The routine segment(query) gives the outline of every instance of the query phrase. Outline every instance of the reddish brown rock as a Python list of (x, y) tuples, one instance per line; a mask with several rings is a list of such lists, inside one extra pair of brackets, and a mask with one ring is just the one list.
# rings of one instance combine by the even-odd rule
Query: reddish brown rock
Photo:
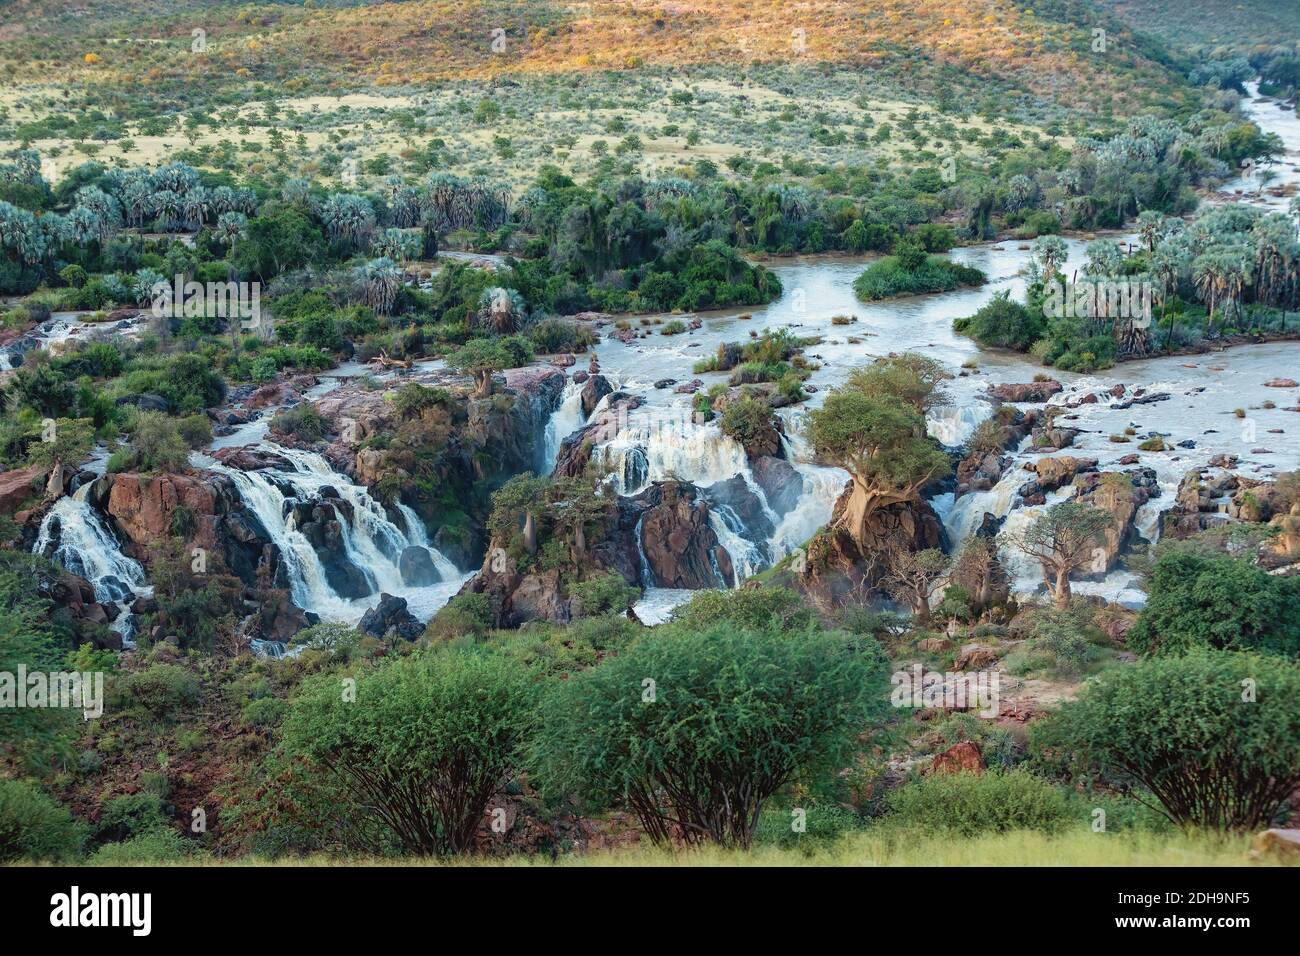
[(985, 765), (979, 745), (973, 741), (963, 741), (936, 756), (926, 772), (930, 774), (958, 773), (967, 772), (979, 774), (984, 773)]
[(954, 664), (954, 669), (958, 671), (980, 670), (987, 669), (998, 662), (997, 650), (986, 645), (974, 644), (969, 644), (962, 647), (961, 651)]
[(44, 475), (44, 468), (32, 467), (0, 472), (0, 513), (11, 514), (27, 499), (39, 491), (38, 486)]
[(1063, 387), (1060, 382), (1053, 380), (1047, 380), (1038, 382), (1022, 383), (1005, 383), (989, 386), (988, 393), (994, 398), (1011, 403), (1038, 403), (1045, 402), (1052, 396), (1062, 391)]

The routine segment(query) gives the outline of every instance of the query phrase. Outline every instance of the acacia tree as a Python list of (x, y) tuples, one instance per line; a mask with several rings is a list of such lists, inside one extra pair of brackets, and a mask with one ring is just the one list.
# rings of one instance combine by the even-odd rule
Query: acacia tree
[(931, 619), (930, 600), (948, 566), (947, 556), (939, 549), (924, 549), (919, 551), (900, 551), (893, 554), (886, 564), (883, 584), (894, 599), (909, 605), (915, 615), (917, 624), (924, 627)]
[(923, 410), (940, 401), (934, 390), (937, 383), (927, 359), (907, 355), (874, 364), (829, 394), (823, 406), (810, 414), (809, 438), (817, 454), (850, 472), (853, 487), (846, 505), (837, 514), (833, 527), (846, 531), (858, 544), (866, 540), (868, 520), (881, 507), (917, 501), (924, 486), (949, 474), (949, 459), (928, 435)]
[(1021, 531), (1004, 533), (1012, 545), (1041, 564), (1046, 584), (1058, 609), (1067, 609), (1071, 596), (1069, 575), (1090, 557), (1101, 533), (1113, 523), (1112, 515), (1094, 506), (1081, 502), (1067, 501), (1049, 508)]
[(875, 641), (859, 641), (837, 632), (782, 633), (774, 628), (750, 629), (729, 623), (705, 627), (672, 625), (652, 631), (624, 651), (552, 685), (541, 709), (537, 750), (538, 780), (552, 798), (576, 796), (595, 810), (620, 805), (632, 808), (650, 838), (661, 845), (678, 838), (687, 843), (711, 842), (730, 847), (749, 847), (767, 801), (801, 772), (841, 767), (859, 732), (885, 711), (887, 661)]

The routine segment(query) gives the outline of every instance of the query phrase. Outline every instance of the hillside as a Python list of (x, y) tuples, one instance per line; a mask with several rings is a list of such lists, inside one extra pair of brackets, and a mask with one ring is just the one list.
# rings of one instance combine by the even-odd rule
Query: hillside
[[(1027, 6), (1000, 0), (877, 0), (862, 4), (812, 0), (794, 6), (774, 0), (711, 0), (707, 2), (654, 2), (647, 0), (590, 4), (535, 0), (487, 4), (478, 0), (423, 0), (401, 3), (288, 3), (252, 5), (203, 0), (173, 4), (161, 18), (153, 5), (129, 0), (89, 7), (75, 0), (14, 3), (0, 37), (5, 72), (13, 78), (162, 86), (192, 98), (206, 88), (252, 79), (277, 81), (286, 91), (329, 88), (343, 82), (399, 85), (579, 71), (781, 64), (867, 68), (913, 86), (993, 84), (994, 88), (1093, 105), (1100, 111), (1127, 110), (1168, 97), (1182, 98), (1181, 75), (1161, 49), (1083, 0), (1042, 0)], [(1106, 50), (1094, 52), (1094, 30), (1106, 30)], [(204, 51), (192, 52), (194, 30), (203, 30)]]
[(1300, 33), (1300, 5), (1293, 0), (1098, 0), (1099, 4), (1127, 23), (1161, 38), (1173, 47), (1183, 49), (1208, 48), (1219, 46), (1294, 45)]

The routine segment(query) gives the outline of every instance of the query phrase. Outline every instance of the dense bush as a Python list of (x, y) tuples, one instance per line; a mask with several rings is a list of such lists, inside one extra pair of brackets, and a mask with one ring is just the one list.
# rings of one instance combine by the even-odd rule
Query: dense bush
[(1137, 623), (1125, 637), (1130, 647), (1141, 654), (1177, 654), (1200, 646), (1233, 650), (1260, 649), (1293, 656), (1300, 652), (1300, 578), (1273, 576), (1259, 568), (1250, 559), (1197, 553), (1177, 547), (1158, 556), (1149, 584), (1148, 601)]
[(32, 783), (20, 780), (0, 780), (0, 862), (19, 860), (44, 861), (64, 861), (75, 857), (79, 854), (87, 836), (84, 826), (73, 818), (72, 814)]
[(968, 335), (983, 347), (996, 347), (1027, 351), (1043, 334), (1046, 323), (1042, 313), (1010, 299), (1009, 292), (1004, 291), (998, 293), (972, 316), (954, 320), (954, 330)]
[(1180, 657), (1160, 657), (1105, 672), (1088, 686), (1078, 700), (1068, 703), (1033, 732), (1036, 749), (1072, 760), (1079, 768), (1137, 787), (1134, 796), (1145, 803), (1156, 804), (1178, 825), (1232, 830), (1264, 827), (1300, 782), (1300, 667), (1270, 655), (1200, 650)]
[(1007, 772), (933, 774), (908, 784), (891, 795), (888, 801), (891, 819), (906, 827), (952, 833), (966, 837), (1017, 830), (1059, 830), (1069, 823), (1070, 810), (1064, 794), (1048, 782), (1020, 770)]
[(874, 300), (896, 296), (922, 294), (949, 291), (963, 286), (982, 285), (987, 279), (981, 270), (955, 263), (940, 256), (929, 256), (922, 252), (920, 261), (908, 260), (899, 256), (887, 256), (870, 265), (854, 282), (855, 293), (862, 300)]
[(470, 851), (490, 799), (520, 769), (524, 747), (534, 729), (536, 684), (533, 675), (503, 656), (474, 651), (438, 650), (389, 661), (357, 676), (355, 701), (344, 699), (337, 676), (327, 675), (305, 684), (294, 701), (282, 727), (284, 755), (305, 759), (333, 777), (349, 801), (337, 810), (346, 817), (366, 817), (380, 824), (407, 854), (440, 855)]
[(886, 661), (878, 646), (833, 633), (782, 634), (776, 631), (717, 627), (698, 631), (672, 627), (651, 632), (626, 651), (557, 685), (544, 703), (538, 750), (541, 780), (553, 796), (576, 794), (595, 809), (623, 802), (633, 810), (652, 840), (665, 843), (678, 830), (687, 842), (709, 841), (728, 846), (749, 846), (766, 801), (802, 771), (838, 766), (857, 734), (884, 710)]

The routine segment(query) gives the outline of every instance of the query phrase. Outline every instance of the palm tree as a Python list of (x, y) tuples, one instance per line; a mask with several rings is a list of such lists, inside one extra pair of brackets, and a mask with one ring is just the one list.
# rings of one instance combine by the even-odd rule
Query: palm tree
[(481, 296), (477, 316), (478, 323), (497, 335), (509, 335), (517, 332), (525, 316), (526, 304), (520, 293), (515, 290), (498, 287), (492, 287), (484, 291)]
[(378, 313), (387, 314), (391, 311), (401, 284), (401, 272), (391, 258), (383, 257), (369, 261), (361, 267), (359, 278), (364, 302)]
[(1149, 252), (1154, 252), (1157, 240), (1164, 231), (1165, 215), (1157, 210), (1145, 210), (1139, 214), (1137, 221), (1137, 230), (1142, 239), (1147, 245)]

